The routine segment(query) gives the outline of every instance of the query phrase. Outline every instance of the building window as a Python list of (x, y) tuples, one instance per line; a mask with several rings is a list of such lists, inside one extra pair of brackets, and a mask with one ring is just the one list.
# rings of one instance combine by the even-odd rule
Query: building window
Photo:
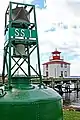
[(67, 71), (65, 71), (64, 74), (65, 77), (67, 77)]
[(61, 67), (63, 67), (63, 64), (61, 64)]
[(46, 77), (48, 77), (48, 72), (46, 72)]
[(46, 64), (46, 70), (48, 70), (48, 64)]
[(61, 71), (61, 77), (63, 77), (63, 71)]
[(58, 56), (60, 56), (60, 54), (55, 54)]
[(67, 64), (65, 64), (65, 68), (67, 68)]

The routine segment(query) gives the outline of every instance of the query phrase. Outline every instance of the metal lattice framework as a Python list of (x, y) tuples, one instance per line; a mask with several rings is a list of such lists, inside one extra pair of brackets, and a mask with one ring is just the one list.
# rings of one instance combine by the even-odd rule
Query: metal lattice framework
[[(30, 81), (30, 79), (38, 77), (39, 79), (40, 77), (40, 82), (42, 85), (42, 80), (40, 66), (39, 48), (38, 40), (37, 29), (36, 19), (35, 6), (33, 5), (26, 4), (20, 3), (10, 2), (5, 14), (5, 38), (6, 40), (4, 46), (4, 51), (3, 68), (2, 74), (3, 84), (5, 80), (6, 75), (8, 78), (8, 82), (10, 87), (13, 82), (14, 76), (16, 80), (17, 78), (15, 76), (16, 70), (17, 72), (19, 68), (20, 69), (22, 70), (24, 74), (24, 78), (25, 78)], [(38, 71), (31, 65), (30, 61), (30, 57), (33, 52), (36, 48), (37, 52), (37, 57)], [(23, 56), (17, 48), (17, 46), (21, 45), (25, 46), (24, 53), (25, 51), (25, 56), (24, 54)], [(25, 71), (22, 67), (23, 63), (26, 62), (28, 69)], [(31, 69), (36, 73), (36, 77), (31, 75)], [(31, 18), (33, 15), (33, 22), (31, 22), (30, 16)], [(12, 65), (12, 61), (14, 61), (14, 65)], [(22, 62), (21, 63), (18, 61), (22, 60)], [(13, 69), (15, 69), (14, 71), (13, 73)], [(28, 18), (26, 17), (29, 16)], [(16, 67), (17, 64), (17, 69)], [(15, 18), (14, 16), (15, 14)], [(17, 56), (16, 54), (17, 52)], [(18, 77), (20, 77), (19, 75)], [(27, 71), (29, 72), (26, 72)]]

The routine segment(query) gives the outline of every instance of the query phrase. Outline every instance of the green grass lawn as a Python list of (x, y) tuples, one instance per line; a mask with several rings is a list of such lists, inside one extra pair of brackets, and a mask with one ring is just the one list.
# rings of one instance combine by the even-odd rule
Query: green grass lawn
[(64, 113), (64, 119), (62, 120), (80, 120), (80, 112), (76, 111), (72, 111), (64, 110), (63, 115)]

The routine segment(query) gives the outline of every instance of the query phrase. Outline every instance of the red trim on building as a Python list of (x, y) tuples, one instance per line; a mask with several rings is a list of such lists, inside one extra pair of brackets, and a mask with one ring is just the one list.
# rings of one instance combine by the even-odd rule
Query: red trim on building
[(69, 64), (70, 66), (70, 63), (62, 61), (49, 61), (51, 62), (47, 62), (42, 65), (53, 64)]
[(60, 56), (56, 56), (58, 55), (54, 56), (53, 55), (53, 60), (60, 60)]

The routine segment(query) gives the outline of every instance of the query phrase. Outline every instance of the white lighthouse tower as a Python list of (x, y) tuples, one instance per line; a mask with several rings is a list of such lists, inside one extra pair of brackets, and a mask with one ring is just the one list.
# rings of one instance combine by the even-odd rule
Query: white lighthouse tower
[(44, 63), (43, 66), (43, 76), (48, 78), (53, 77), (54, 78), (65, 77), (69, 77), (70, 75), (70, 63), (64, 61), (64, 59), (61, 59), (60, 53), (62, 52), (57, 51), (57, 48), (53, 53), (52, 51), (52, 56), (50, 60), (49, 58), (49, 62)]

